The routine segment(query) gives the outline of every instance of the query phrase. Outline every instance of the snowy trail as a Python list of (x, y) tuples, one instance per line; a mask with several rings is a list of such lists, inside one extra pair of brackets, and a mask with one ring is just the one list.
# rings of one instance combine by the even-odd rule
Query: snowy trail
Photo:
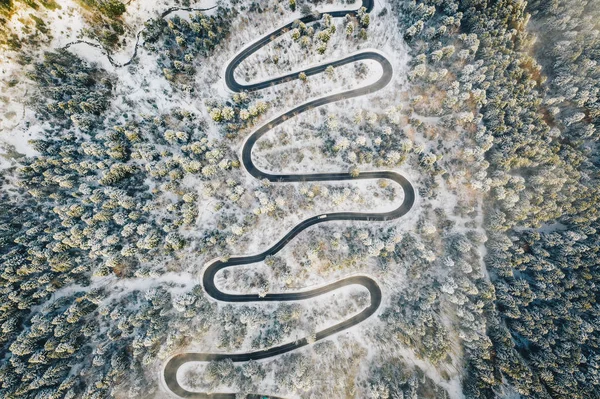
[[(78, 44), (85, 44), (99, 49), (107, 58), (112, 66), (117, 67), (122, 67), (130, 65), (137, 56), (138, 49), (140, 42), (141, 35), (146, 28), (144, 27), (136, 33), (136, 40), (133, 52), (129, 60), (122, 63), (117, 62), (113, 57), (113, 54), (110, 50), (99, 43), (81, 39), (70, 42), (63, 46), (62, 49), (67, 49)], [(159, 18), (163, 19), (172, 13), (180, 11), (193, 12), (202, 12), (211, 10), (217, 7), (216, 5), (210, 7), (204, 8), (178, 7), (172, 7), (162, 12)]]
[[(243, 165), (250, 174), (258, 179), (267, 179), (272, 183), (358, 180), (363, 179), (389, 179), (400, 185), (404, 192), (403, 202), (395, 209), (386, 213), (341, 212), (315, 216), (301, 222), (270, 248), (257, 255), (233, 257), (226, 260), (216, 260), (209, 264), (203, 274), (203, 286), (208, 295), (219, 301), (239, 302), (298, 301), (316, 297), (349, 285), (361, 285), (370, 292), (370, 305), (354, 316), (319, 332), (311, 340), (307, 337), (275, 347), (253, 352), (228, 354), (224, 353), (207, 353), (187, 352), (174, 355), (166, 364), (163, 372), (165, 384), (177, 396), (187, 398), (218, 399), (236, 399), (236, 393), (209, 393), (188, 391), (179, 384), (177, 374), (180, 367), (189, 362), (203, 362), (228, 359), (237, 362), (265, 359), (291, 351), (345, 330), (363, 321), (376, 312), (380, 305), (382, 297), (381, 289), (375, 280), (365, 274), (345, 278), (321, 287), (298, 292), (270, 293), (263, 296), (256, 294), (231, 294), (220, 291), (215, 285), (215, 276), (222, 269), (264, 261), (269, 256), (277, 253), (298, 234), (315, 224), (337, 220), (384, 221), (398, 218), (406, 214), (413, 205), (415, 197), (414, 188), (404, 176), (392, 171), (361, 172), (357, 177), (347, 173), (285, 174), (270, 174), (257, 169), (252, 160), (252, 150), (255, 143), (265, 134), (275, 127), (292, 117), (319, 106), (345, 99), (366, 95), (380, 90), (390, 82), (393, 74), (392, 66), (385, 56), (375, 51), (362, 51), (348, 57), (313, 67), (303, 71), (308, 76), (322, 73), (330, 65), (335, 67), (362, 60), (374, 60), (382, 66), (384, 74), (376, 81), (368, 85), (315, 99), (302, 104), (286, 112), (266, 123), (246, 139), (242, 152)], [(234, 77), (234, 72), (241, 62), (262, 47), (291, 29), (293, 22), (270, 33), (241, 51), (227, 66), (225, 73), (225, 81), (230, 90), (235, 92), (259, 90), (299, 78), (297, 72), (253, 84), (239, 84)], [(330, 16), (337, 18), (356, 14), (358, 10), (329, 11)], [(300, 20), (306, 24), (321, 19), (321, 15), (309, 15)], [(363, 0), (362, 5), (369, 13), (373, 7), (373, 0)], [(251, 394), (247, 398), (276, 398), (273, 396)]]

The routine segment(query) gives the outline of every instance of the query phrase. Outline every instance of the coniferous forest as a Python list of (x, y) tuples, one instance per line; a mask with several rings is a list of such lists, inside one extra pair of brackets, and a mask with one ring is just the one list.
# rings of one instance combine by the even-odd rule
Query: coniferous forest
[[(600, 399), (600, 2), (596, 0), (387, 0), (383, 1), (307, 0), (148, 1), (92, 0), (0, 0), (0, 375), (0, 398), (14, 399), (211, 397), (199, 393), (225, 393), (226, 397), (321, 398)], [(191, 353), (196, 355), (170, 374), (172, 360)], [(242, 358), (262, 350), (275, 355)], [(257, 254), (258, 258), (244, 263), (240, 257)]]

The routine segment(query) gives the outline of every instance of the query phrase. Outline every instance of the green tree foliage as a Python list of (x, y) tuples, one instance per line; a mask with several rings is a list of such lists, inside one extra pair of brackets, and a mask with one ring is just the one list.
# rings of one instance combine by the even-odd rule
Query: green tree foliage
[(83, 14), (86, 21), (89, 27), (84, 29), (84, 33), (90, 37), (96, 39), (106, 48), (113, 48), (118, 47), (120, 38), (127, 32), (126, 27), (120, 17), (126, 10), (125, 4), (118, 0), (77, 0), (88, 12)]
[[(194, 223), (198, 212), (197, 196), (181, 185), (186, 175), (208, 180), (206, 169), (214, 169), (216, 177), (229, 169), (235, 158), (216, 141), (206, 138), (204, 121), (192, 113), (175, 109), (164, 115), (135, 117), (124, 123), (114, 124), (105, 115), (111, 99), (114, 78), (65, 51), (46, 54), (44, 60), (34, 66), (31, 77), (39, 86), (38, 107), (40, 120), (49, 125), (42, 138), (31, 141), (37, 156), (21, 158), (17, 170), (3, 170), (0, 177), (6, 190), (1, 190), (0, 235), (0, 329), (0, 356), (6, 360), (0, 368), (0, 396), (9, 398), (42, 397), (96, 398), (149, 395), (157, 388), (154, 379), (144, 380), (144, 367), (171, 352), (191, 334), (206, 332), (215, 314), (214, 306), (206, 301), (200, 287), (193, 288), (182, 297), (173, 297), (163, 284), (144, 293), (135, 289), (121, 293), (111, 291), (109, 282), (119, 278), (151, 278), (163, 273), (150, 261), (175, 257), (188, 241), (179, 228)], [(78, 122), (84, 118), (91, 122), (84, 126)]]
[[(597, 325), (597, 240), (598, 166), (591, 155), (596, 147), (597, 69), (592, 59), (597, 47), (591, 24), (594, 7), (588, 2), (533, 2), (526, 8), (526, 2), (474, 0), (473, 1), (398, 1), (397, 5), (405, 34), (415, 56), (409, 77), (424, 89), (434, 86), (447, 92), (440, 113), (452, 110), (455, 116), (442, 116), (443, 123), (464, 123), (463, 112), (472, 114), (464, 125), (465, 133), (474, 132), (474, 147), (468, 151), (470, 159), (477, 155), (478, 163), (471, 165), (479, 187), (486, 193), (486, 226), (488, 233), (486, 264), (494, 288), (479, 283), (478, 289), (489, 340), (470, 341), (463, 336), (469, 376), (465, 381), (465, 394), (470, 397), (494, 398), (500, 389), (508, 389), (530, 398), (564, 397), (583, 398), (598, 396), (597, 340), (600, 335)], [(533, 35), (526, 29), (529, 22), (541, 37), (532, 48)], [(446, 281), (442, 291), (454, 290), (452, 282)], [(533, 47), (543, 68), (531, 57)], [(449, 73), (453, 75), (447, 86), (442, 85)], [(531, 22), (527, 10), (534, 14)]]
[(405, 370), (406, 366), (401, 359), (391, 359), (383, 358), (372, 362), (368, 372), (366, 393), (368, 398), (373, 399), (388, 399), (399, 398), (414, 399), (428, 397), (428, 398), (445, 399), (449, 397), (448, 393), (424, 375), (422, 371), (418, 369), (411, 371)]
[(214, 15), (207, 16), (201, 13), (190, 14), (190, 21), (176, 16), (166, 20), (161, 18), (152, 20), (146, 23), (146, 28), (143, 33), (144, 37), (144, 46), (148, 49), (158, 53), (158, 64), (167, 79), (174, 82), (185, 81), (187, 76), (194, 75), (196, 68), (194, 62), (197, 56), (206, 56), (212, 52), (219, 43), (229, 32), (231, 19), (235, 16), (235, 10), (219, 7)]
[[(61, 7), (55, 0), (0, 0), (0, 48), (7, 50), (21, 51), (28, 47), (33, 47), (43, 42), (49, 42), (52, 38), (51, 33), (42, 17), (45, 10), (53, 10)], [(11, 30), (10, 22), (21, 9), (27, 10), (27, 17), (23, 16), (19, 18), (19, 22), (24, 25), (20, 32)]]
[(95, 8), (99, 10), (105, 15), (110, 18), (115, 18), (121, 16), (125, 12), (126, 8), (124, 4), (118, 0), (81, 0), (81, 2), (87, 6)]
[(61, 50), (54, 52), (49, 52), (44, 55), (44, 61), (35, 65), (34, 70), (28, 75), (36, 83), (41, 95), (37, 100), (37, 108), (42, 114), (54, 117), (59, 121), (68, 125), (73, 123), (84, 129), (89, 129), (101, 113), (106, 110), (112, 90), (113, 80), (110, 76), (87, 64), (77, 57), (65, 50)]
[[(417, 92), (406, 108), (356, 114), (353, 129), (342, 128), (334, 115), (319, 126), (325, 152), (339, 157), (353, 168), (360, 162), (395, 168), (415, 153), (415, 165), (428, 172), (418, 193), (425, 198), (434, 198), (439, 179), (448, 179), (446, 168), (459, 169), (472, 188), (485, 197), (484, 220), (487, 237), (467, 227), (459, 232), (444, 210), (425, 207), (416, 227), (420, 236), (389, 231), (370, 232), (346, 229), (347, 252), (339, 252), (341, 236), (324, 241), (310, 237), (311, 254), (302, 259), (303, 265), (321, 257), (325, 269), (347, 268), (373, 258), (382, 270), (402, 261), (413, 286), (393, 297), (380, 317), (387, 329), (376, 337), (386, 344), (411, 346), (419, 357), (440, 365), (451, 356), (450, 327), (456, 327), (468, 374), (463, 378), (465, 397), (489, 398), (516, 393), (525, 398), (599, 398), (600, 337), (598, 208), (599, 196), (597, 149), (599, 75), (596, 7), (591, 1), (445, 0), (396, 0), (392, 6), (412, 56), (407, 77)], [(193, 113), (176, 109), (164, 114), (124, 116), (120, 121), (106, 117), (116, 79), (63, 50), (46, 54), (29, 75), (40, 90), (35, 102), (41, 119), (50, 127), (32, 144), (38, 155), (20, 160), (18, 170), (1, 171), (0, 212), (0, 354), (0, 396), (10, 398), (68, 398), (141, 397), (152, 394), (156, 383), (144, 378), (144, 368), (204, 332), (217, 320), (224, 328), (218, 337), (222, 349), (235, 350), (244, 344), (249, 331), (262, 327), (249, 343), (256, 349), (279, 344), (300, 327), (298, 306), (279, 306), (273, 320), (253, 306), (214, 308), (197, 286), (179, 295), (171, 294), (169, 283), (154, 284), (147, 290), (115, 293), (106, 286), (119, 278), (154, 278), (163, 272), (152, 260), (166, 264), (186, 248), (199, 211), (198, 194), (187, 186), (185, 179), (203, 183), (203, 193), (233, 205), (245, 195), (243, 185), (227, 174), (240, 163), (224, 143), (208, 137), (206, 123)], [(227, 34), (233, 13), (220, 8), (214, 16), (192, 15), (190, 22), (180, 18), (152, 21), (145, 32), (145, 47), (159, 54), (159, 64), (167, 78), (179, 85), (195, 72), (196, 57), (209, 55)], [(340, 375), (356, 369), (363, 352), (340, 339), (338, 349), (330, 340), (314, 345), (314, 358), (297, 352), (282, 357), (272, 378), (282, 389), (306, 396), (324, 390), (316, 371), (321, 364), (334, 365), (330, 372)], [(418, 373), (406, 373), (396, 358), (372, 364), (364, 387), (371, 397), (447, 397)], [(225, 254), (233, 235), (243, 235), (262, 214), (281, 218), (280, 206), (267, 195), (266, 185), (255, 192), (261, 206), (242, 221), (226, 211), (196, 239), (198, 254)], [(222, 125), (228, 136), (253, 124), (266, 110), (266, 104), (239, 93), (227, 104), (207, 104), (211, 118)], [(267, 372), (255, 362), (237, 366), (228, 361), (208, 364), (206, 387), (232, 382), (243, 392), (252, 391)], [(439, 154), (409, 140), (409, 132), (433, 140), (441, 133), (421, 121), (433, 117), (460, 137), (460, 157), (446, 164)], [(297, 23), (290, 35), (302, 46), (317, 41), (323, 50), (336, 28), (324, 14), (320, 31)], [(87, 1), (115, 24), (125, 8), (119, 1)], [(364, 36), (371, 17), (363, 11), (345, 21), (345, 34)], [(246, 283), (262, 295), (270, 289), (266, 274), (256, 273)], [(320, 189), (316, 184), (303, 190), (298, 206), (311, 206)], [(289, 266), (280, 259), (268, 259), (275, 275), (289, 273)], [(333, 397), (347, 397), (356, 387), (345, 381)], [(478, 253), (485, 245), (487, 274), (480, 269)], [(439, 316), (446, 306), (457, 316), (449, 321)], [(115, 45), (118, 36), (113, 29), (102, 40)], [(347, 190), (330, 190), (334, 198), (343, 198)], [(457, 204), (458, 213), (473, 214), (466, 205)]]

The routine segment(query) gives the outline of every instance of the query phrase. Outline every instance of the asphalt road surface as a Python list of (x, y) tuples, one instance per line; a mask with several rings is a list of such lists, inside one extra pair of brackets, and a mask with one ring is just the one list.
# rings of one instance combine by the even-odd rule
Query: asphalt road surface
[[(398, 173), (387, 171), (361, 172), (356, 178), (347, 173), (296, 174), (270, 174), (257, 169), (252, 160), (252, 149), (257, 140), (269, 131), (290, 118), (316, 107), (337, 101), (370, 94), (383, 88), (390, 82), (393, 72), (392, 66), (382, 54), (372, 51), (363, 51), (342, 59), (313, 67), (303, 71), (308, 76), (323, 72), (330, 65), (335, 67), (362, 60), (374, 60), (382, 66), (383, 73), (379, 80), (369, 85), (316, 99), (302, 104), (282, 114), (261, 127), (246, 139), (242, 152), (243, 165), (250, 174), (258, 179), (266, 179), (274, 183), (353, 180), (370, 179), (389, 179), (400, 185), (404, 192), (403, 202), (393, 211), (382, 213), (356, 212), (341, 212), (315, 216), (303, 221), (296, 226), (274, 245), (260, 254), (249, 256), (232, 257), (225, 261), (218, 260), (208, 265), (203, 274), (203, 286), (208, 295), (219, 301), (240, 302), (298, 301), (316, 297), (349, 285), (359, 285), (364, 287), (370, 292), (370, 305), (352, 317), (316, 333), (316, 341), (320, 340), (356, 325), (374, 314), (380, 306), (382, 295), (379, 285), (371, 277), (363, 275), (349, 277), (315, 289), (299, 292), (269, 293), (262, 297), (257, 294), (230, 294), (222, 292), (214, 284), (216, 273), (225, 268), (261, 262), (268, 256), (276, 254), (297, 235), (312, 225), (336, 220), (377, 221), (385, 221), (401, 217), (411, 209), (415, 198), (414, 188), (408, 180)], [(234, 362), (265, 359), (291, 351), (312, 343), (306, 337), (280, 346), (253, 352), (229, 354), (225, 353), (200, 353), (190, 352), (175, 354), (164, 367), (164, 380), (169, 389), (179, 397), (205, 399), (235, 399), (235, 393), (208, 393), (188, 391), (179, 384), (176, 371), (184, 364), (190, 362), (201, 362), (230, 359)], [(243, 85), (235, 80), (234, 73), (239, 64), (252, 54), (271, 41), (292, 29), (292, 22), (265, 36), (240, 52), (227, 66), (225, 76), (226, 85), (234, 92), (254, 91), (284, 83), (298, 78), (298, 72), (257, 83)], [(328, 13), (336, 18), (356, 14), (357, 10), (343, 10)], [(306, 24), (320, 19), (322, 15), (309, 15), (300, 20)], [(373, 0), (363, 0), (362, 5), (370, 12), (373, 7)], [(247, 398), (276, 398), (272, 396), (252, 394)]]

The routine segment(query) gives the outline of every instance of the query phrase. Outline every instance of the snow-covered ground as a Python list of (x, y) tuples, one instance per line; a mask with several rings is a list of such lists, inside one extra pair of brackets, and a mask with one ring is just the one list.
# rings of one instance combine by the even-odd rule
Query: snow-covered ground
[[(384, 2), (376, 2), (366, 41), (346, 39), (341, 26), (323, 55), (303, 50), (285, 35), (247, 60), (238, 71), (238, 76), (251, 82), (263, 80), (369, 49), (380, 51), (389, 58), (394, 68), (393, 80), (386, 88), (374, 94), (333, 104), (302, 114), (270, 132), (257, 143), (254, 153), (256, 164), (265, 171), (296, 173), (348, 171), (349, 162), (340, 156), (326, 158), (322, 152), (323, 140), (318, 131), (327, 119), (352, 120), (357, 112), (367, 111), (379, 113), (406, 103), (408, 51), (391, 15), (376, 17)], [(175, 108), (191, 110), (211, 121), (205, 100), (229, 101), (231, 94), (223, 84), (223, 70), (231, 58), (252, 41), (299, 16), (284, 8), (285, 2), (281, 2), (263, 18), (250, 18), (242, 14), (234, 22), (235, 29), (211, 58), (198, 61), (194, 95), (176, 90), (164, 77), (157, 65), (155, 56), (142, 48), (138, 51), (139, 62), (129, 67), (113, 67), (100, 49), (84, 44), (73, 45), (68, 49), (91, 63), (96, 63), (116, 77), (115, 99), (107, 113), (120, 116), (133, 102), (138, 113), (163, 113)], [(309, 228), (277, 255), (286, 260), (291, 272), (279, 277), (265, 264), (238, 267), (227, 275), (218, 274), (217, 285), (225, 291), (248, 292), (249, 278), (261, 273), (269, 280), (269, 291), (299, 290), (328, 283), (353, 274), (370, 274), (381, 283), (384, 293), (382, 309), (391, 303), (389, 292), (396, 292), (411, 284), (404, 268), (382, 269), (374, 256), (366, 256), (352, 266), (335, 269), (327, 263), (332, 259), (319, 259), (305, 250), (320, 240), (341, 241), (340, 257), (349, 253), (339, 232), (350, 228), (362, 231), (372, 247), (377, 245), (377, 229), (394, 228), (401, 234), (414, 230), (426, 200), (418, 196), (412, 212), (397, 221), (371, 223), (339, 222)], [(230, 250), (239, 255), (262, 252), (299, 222), (314, 215), (345, 211), (390, 211), (404, 199), (401, 190), (395, 188), (393, 198), (373, 181), (362, 180), (348, 183), (320, 183), (332, 195), (324, 195), (321, 187), (314, 206), (299, 208), (288, 202), (285, 216), (278, 220), (262, 215), (251, 230), (242, 232)], [(336, 69), (332, 78), (324, 74), (307, 78), (306, 82), (295, 81), (261, 91), (262, 99), (271, 105), (259, 125), (305, 101), (371, 83), (379, 78), (381, 73), (378, 64), (366, 60), (366, 72), (359, 76), (353, 63)], [(30, 156), (34, 153), (26, 141), (39, 136), (45, 127), (34, 118), (34, 112), (24, 100), (31, 87), (22, 74), (22, 67), (12, 59), (0, 56), (0, 82), (18, 78), (19, 83), (6, 92), (10, 100), (1, 104), (0, 141), (7, 144), (0, 148), (0, 154), (14, 151)], [(182, 258), (181, 273), (166, 273), (161, 276), (121, 280), (105, 279), (94, 281), (90, 287), (68, 286), (55, 293), (55, 297), (110, 284), (116, 296), (131, 290), (146, 290), (158, 285), (168, 285), (173, 294), (179, 294), (197, 284), (206, 259), (190, 250), (187, 258)], [(308, 327), (320, 330), (358, 312), (364, 301), (351, 286), (302, 304), (303, 318), (302, 327), (289, 333), (284, 343), (309, 333)], [(123, 46), (113, 57), (118, 62), (127, 61), (133, 52), (136, 36), (144, 22), (174, 5), (173, 1), (134, 1), (128, 7), (123, 19), (128, 29)], [(54, 35), (47, 48), (58, 48), (78, 39), (85, 23), (71, 0), (65, 0), (60, 10), (48, 12), (47, 22)], [(461, 364), (458, 355), (453, 357), (453, 364), (443, 370), (451, 377), (443, 379), (439, 368), (418, 357), (412, 349), (398, 345), (395, 349), (409, 364), (419, 367), (429, 378), (447, 388), (452, 398), (461, 398), (460, 372), (452, 367)], [(443, 209), (450, 215), (458, 201), (451, 188), (442, 183), (437, 200), (427, 201), (427, 206)], [(217, 352), (218, 331), (213, 331), (200, 340), (189, 345), (186, 351)], [(261, 184), (241, 170), (240, 179), (250, 198), (244, 211), (252, 212), (256, 202), (253, 193)], [(207, 199), (195, 225), (206, 229), (218, 226)], [(364, 341), (364, 331), (379, 321), (374, 317), (343, 333), (359, 342)], [(416, 185), (424, 176), (408, 162), (392, 170), (403, 174)], [(287, 184), (282, 190), (310, 195), (313, 184)], [(414, 145), (429, 149), (435, 146), (416, 133), (411, 139)], [(221, 137), (220, 126), (210, 121), (208, 133), (211, 138)], [(243, 134), (229, 144), (240, 155), (244, 138)], [(370, 344), (367, 359), (388, 348)], [(264, 313), (276, 312), (278, 304), (259, 304)], [(465, 219), (454, 217), (458, 231), (466, 231)], [(210, 7), (214, 2), (208, 0), (192, 4), (193, 8)], [(359, 170), (381, 170), (371, 164), (357, 164)], [(266, 392), (273, 391), (273, 382), (267, 378), (262, 385)], [(251, 336), (236, 351), (250, 351)], [(192, 179), (188, 184), (201, 192), (203, 183)], [(337, 2), (332, 2), (319, 9), (339, 9)], [(0, 167), (11, 166), (11, 161), (0, 157)], [(336, 131), (330, 134), (337, 139), (344, 138), (344, 132)], [(437, 118), (419, 118), (428, 123), (437, 124)], [(288, 135), (286, 143), (281, 143), (282, 134)], [(204, 368), (190, 363), (190, 369)], [(193, 263), (183, 264), (186, 259), (193, 259)], [(186, 375), (191, 371), (183, 369), (179, 372)], [(278, 56), (278, 63), (268, 62)], [(482, 222), (480, 209), (477, 222)], [(369, 144), (373, 137), (364, 137)], [(343, 7), (355, 8), (357, 3)]]

